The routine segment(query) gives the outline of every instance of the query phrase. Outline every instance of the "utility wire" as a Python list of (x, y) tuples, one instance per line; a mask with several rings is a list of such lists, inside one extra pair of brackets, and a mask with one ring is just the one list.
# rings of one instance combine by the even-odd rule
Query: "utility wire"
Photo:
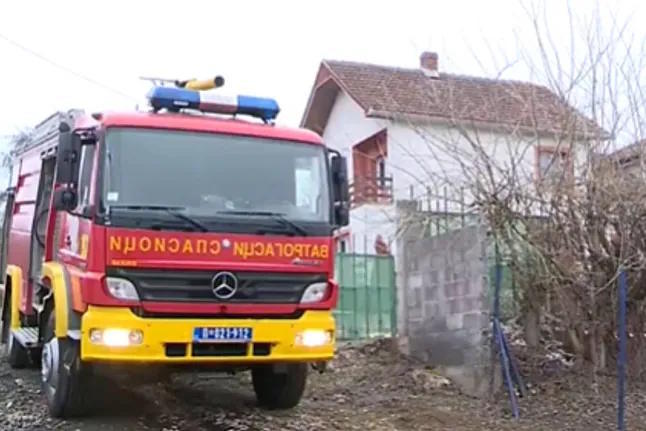
[(1, 39), (19, 49), (49, 64), (78, 78), (95, 85), (115, 94), (133, 101), (138, 101), (137, 99), (119, 90), (107, 85), (65, 66), (59, 64), (37, 52), (36, 52), (31, 49), (0, 33), (0, 39)]

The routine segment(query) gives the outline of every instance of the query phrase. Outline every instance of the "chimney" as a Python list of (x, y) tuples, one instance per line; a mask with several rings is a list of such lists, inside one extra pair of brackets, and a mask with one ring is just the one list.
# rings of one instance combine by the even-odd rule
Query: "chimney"
[(429, 77), (435, 78), (439, 78), (438, 65), (438, 54), (435, 52), (423, 52), (420, 57), (420, 66), (425, 75)]

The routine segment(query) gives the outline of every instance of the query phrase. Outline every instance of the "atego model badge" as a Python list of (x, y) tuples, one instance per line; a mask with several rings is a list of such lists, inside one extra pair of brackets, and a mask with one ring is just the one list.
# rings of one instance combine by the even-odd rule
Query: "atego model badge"
[(237, 291), (238, 287), (238, 281), (234, 274), (230, 272), (220, 272), (215, 275), (212, 280), (212, 289), (214, 294), (217, 298), (225, 300), (230, 298), (234, 296)]

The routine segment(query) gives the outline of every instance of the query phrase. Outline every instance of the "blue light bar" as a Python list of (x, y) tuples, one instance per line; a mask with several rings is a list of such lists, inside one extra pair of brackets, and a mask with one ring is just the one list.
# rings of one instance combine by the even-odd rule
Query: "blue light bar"
[(204, 112), (227, 114), (244, 114), (260, 118), (265, 121), (276, 119), (280, 109), (277, 102), (272, 99), (247, 96), (226, 96), (211, 92), (201, 92), (180, 88), (157, 86), (150, 90), (147, 96), (153, 108), (157, 110), (162, 109), (174, 110), (185, 109), (195, 109)]
[(262, 118), (266, 120), (275, 119), (280, 110), (277, 102), (272, 99), (238, 95), (237, 100), (237, 112), (241, 114), (246, 114)]

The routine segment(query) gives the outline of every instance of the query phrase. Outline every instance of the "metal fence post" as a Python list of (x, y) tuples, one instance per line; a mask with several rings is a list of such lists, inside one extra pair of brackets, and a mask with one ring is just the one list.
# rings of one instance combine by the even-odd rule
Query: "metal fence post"
[(502, 280), (502, 267), (498, 243), (496, 238), (494, 238), (494, 251), (495, 255), (494, 260), (495, 265), (494, 286), (494, 319), (500, 319), (500, 295)]
[[(390, 328), (391, 338), (397, 336), (397, 321), (398, 299), (398, 290), (396, 284), (396, 277), (394, 261), (394, 257), (389, 257), (388, 261), (390, 278), (389, 283), (389, 287), (391, 294), (391, 300), (389, 303), (391, 307), (390, 314)], [(405, 291), (402, 293), (405, 295)]]
[(619, 299), (618, 310), (619, 352), (617, 362), (618, 373), (617, 392), (618, 399), (617, 420), (618, 431), (625, 431), (625, 390), (627, 345), (626, 322), (627, 283), (625, 269), (620, 267), (618, 288), (618, 301)]
[(383, 311), (382, 307), (381, 294), (383, 288), (382, 284), (381, 275), (381, 271), (382, 267), (381, 263), (383, 262), (382, 258), (378, 258), (375, 260), (376, 274), (377, 298), (378, 322), (378, 330), (379, 334), (383, 334), (382, 315)]
[(344, 274), (345, 254), (339, 252), (338, 256), (339, 280), (339, 311), (341, 331), (341, 335), (344, 340), (347, 336), (346, 331), (346, 324), (347, 316), (346, 312), (347, 304), (347, 300), (344, 289), (343, 287), (345, 283)]
[(512, 414), (514, 418), (519, 418), (519, 413), (518, 404), (514, 387), (515, 382), (522, 388), (520, 376), (515, 367), (511, 355), (506, 346), (505, 338), (500, 323), (500, 293), (502, 278), (502, 266), (501, 259), (497, 237), (494, 236), (495, 268), (494, 312), (493, 321), (493, 335), (499, 351), (501, 365), (502, 367), (503, 379), (507, 387), (508, 392), (512, 409)]
[(357, 290), (356, 261), (356, 251), (352, 256), (352, 273), (353, 273), (352, 277), (353, 283), (352, 287), (353, 295), (353, 320), (354, 324), (353, 329), (354, 331), (353, 338), (358, 338), (358, 308), (357, 304), (358, 300)]
[(365, 299), (366, 328), (366, 339), (370, 339), (370, 290), (368, 262), (367, 237), (364, 237), (364, 267)]

